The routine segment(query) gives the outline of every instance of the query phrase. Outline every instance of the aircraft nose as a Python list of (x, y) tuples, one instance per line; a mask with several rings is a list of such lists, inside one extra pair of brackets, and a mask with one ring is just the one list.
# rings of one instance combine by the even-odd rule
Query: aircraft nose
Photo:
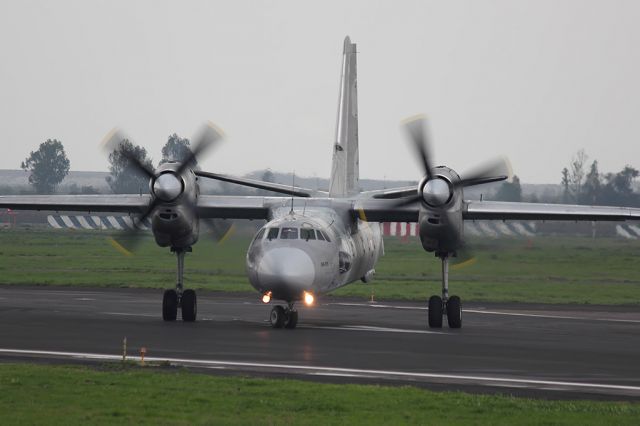
[(301, 291), (310, 289), (315, 279), (315, 270), (313, 262), (309, 255), (299, 248), (284, 247), (268, 249), (260, 261), (258, 268), (258, 278), (263, 288), (273, 290), (280, 288), (287, 289), (291, 291), (297, 290)]

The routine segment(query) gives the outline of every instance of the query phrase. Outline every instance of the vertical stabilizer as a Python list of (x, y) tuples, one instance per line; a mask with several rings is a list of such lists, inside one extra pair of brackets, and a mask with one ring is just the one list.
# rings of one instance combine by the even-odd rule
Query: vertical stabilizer
[(349, 36), (344, 39), (344, 47), (336, 131), (336, 138), (333, 153), (332, 171), (330, 181), (329, 196), (334, 197), (343, 197), (359, 193), (359, 166), (358, 141), (357, 81), (356, 43), (351, 43)]

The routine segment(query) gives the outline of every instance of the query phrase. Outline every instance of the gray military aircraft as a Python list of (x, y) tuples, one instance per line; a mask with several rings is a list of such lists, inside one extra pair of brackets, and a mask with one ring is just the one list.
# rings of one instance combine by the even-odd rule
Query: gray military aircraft
[[(611, 221), (640, 220), (640, 209), (609, 207), (478, 201), (463, 200), (464, 187), (507, 179), (508, 169), (503, 161), (492, 162), (462, 177), (449, 167), (431, 165), (424, 119), (419, 117), (409, 120), (404, 124), (423, 166), (424, 174), (417, 186), (378, 191), (360, 192), (359, 181), (356, 46), (347, 36), (344, 45), (337, 125), (329, 192), (324, 192), (195, 170), (193, 165), (197, 156), (222, 138), (222, 133), (213, 125), (206, 126), (196, 139), (192, 155), (181, 162), (169, 162), (154, 170), (130, 157), (131, 166), (149, 178), (149, 193), (137, 195), (49, 195), (0, 197), (0, 207), (16, 209), (97, 212), (125, 212), (137, 217), (136, 224), (150, 218), (152, 232), (158, 245), (170, 248), (177, 256), (177, 281), (175, 287), (164, 292), (161, 315), (165, 321), (175, 321), (180, 308), (183, 321), (195, 321), (197, 314), (196, 292), (183, 287), (184, 258), (198, 239), (201, 219), (259, 219), (268, 221), (256, 234), (248, 249), (246, 263), (249, 281), (267, 304), (272, 300), (283, 300), (287, 305), (272, 307), (270, 321), (274, 328), (295, 328), (298, 321), (295, 303), (302, 301), (310, 306), (317, 296), (359, 280), (367, 282), (373, 278), (377, 261), (384, 252), (380, 221), (418, 222), (422, 247), (442, 260), (442, 294), (431, 296), (428, 305), (428, 326), (440, 328), (445, 315), (450, 328), (460, 328), (462, 324), (462, 305), (459, 296), (449, 296), (448, 281), (449, 260), (463, 249), (463, 221), (468, 220), (532, 220)], [(200, 178), (208, 178), (276, 192), (287, 196), (217, 196), (199, 195)], [(113, 134), (107, 139), (117, 141), (122, 135)]]

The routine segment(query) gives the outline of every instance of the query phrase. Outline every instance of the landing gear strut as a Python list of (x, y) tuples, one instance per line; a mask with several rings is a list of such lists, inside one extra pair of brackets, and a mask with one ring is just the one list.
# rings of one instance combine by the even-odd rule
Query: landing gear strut
[(430, 328), (441, 328), (443, 321), (443, 315), (447, 315), (447, 321), (450, 328), (461, 328), (462, 322), (461, 316), (462, 314), (461, 299), (457, 296), (453, 296), (449, 297), (448, 289), (449, 253), (439, 253), (438, 256), (441, 260), (442, 264), (442, 297), (435, 295), (430, 297), (428, 309), (428, 323)]
[(163, 320), (168, 321), (175, 321), (177, 317), (177, 309), (181, 308), (183, 321), (188, 322), (192, 322), (196, 320), (197, 312), (197, 300), (195, 291), (190, 289), (184, 290), (183, 287), (184, 263), (185, 254), (192, 251), (191, 247), (183, 248), (173, 248), (172, 246), (171, 251), (176, 253), (177, 259), (177, 273), (176, 290), (169, 289), (164, 292), (162, 310), (163, 316)]
[(293, 302), (289, 302), (287, 308), (280, 306), (275, 306), (272, 310), (270, 314), (270, 322), (273, 328), (283, 328), (292, 329), (296, 328), (298, 320), (298, 314), (297, 310), (295, 310)]

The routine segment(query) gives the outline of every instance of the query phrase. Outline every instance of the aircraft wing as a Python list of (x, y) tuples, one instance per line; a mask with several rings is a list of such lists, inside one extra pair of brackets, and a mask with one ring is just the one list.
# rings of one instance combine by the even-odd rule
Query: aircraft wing
[(137, 213), (143, 211), (150, 201), (150, 195), (20, 195), (16, 196), (0, 196), (0, 208), (8, 208), (18, 210), (71, 211), (94, 212), (116, 212)]
[[(583, 221), (613, 221), (640, 220), (640, 208), (550, 204), (513, 202), (477, 201), (465, 201), (463, 209), (463, 220), (560, 220)], [(398, 207), (396, 201), (392, 199), (366, 199), (354, 201), (350, 210), (353, 216), (373, 222), (417, 222), (420, 208), (419, 202)]]
[[(71, 211), (92, 213), (102, 212), (140, 213), (145, 210), (150, 201), (150, 195), (121, 195), (34, 195), (0, 196), (0, 209), (7, 208), (17, 210)], [(264, 197), (203, 195), (198, 198), (197, 212), (200, 217), (213, 218), (248, 219), (268, 219), (269, 209), (265, 204)]]
[(613, 221), (640, 220), (640, 208), (576, 205), (549, 204), (514, 202), (480, 201), (466, 201), (462, 216), (466, 220), (561, 220), (584, 221)]
[(390, 199), (363, 199), (354, 201), (350, 210), (352, 215), (366, 221), (377, 222), (417, 222), (420, 208), (420, 204), (416, 202), (406, 206), (396, 207), (396, 200)]

